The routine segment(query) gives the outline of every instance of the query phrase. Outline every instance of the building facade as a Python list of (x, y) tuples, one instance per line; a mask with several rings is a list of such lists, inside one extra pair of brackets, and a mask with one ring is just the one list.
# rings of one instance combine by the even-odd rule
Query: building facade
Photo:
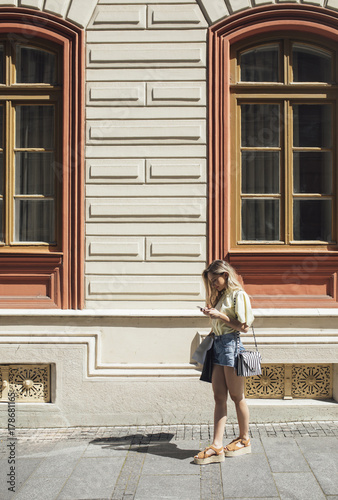
[[(20, 427), (211, 422), (211, 387), (199, 381), (199, 370), (190, 356), (211, 327), (197, 307), (205, 302), (201, 272), (212, 259), (225, 258), (237, 269), (254, 304), (256, 334), (264, 365), (263, 376), (246, 381), (253, 421), (337, 418), (338, 393), (338, 162), (336, 149), (338, 130), (338, 3), (334, 0), (301, 3), (239, 0), (23, 0), (0, 2), (0, 101), (2, 179), (0, 189), (2, 218), (0, 256), (0, 402), (5, 403), (14, 392), (17, 404), (17, 423)], [(7, 404), (0, 404), (2, 424), (7, 425)], [(243, 335), (244, 344), (252, 346), (252, 334)]]

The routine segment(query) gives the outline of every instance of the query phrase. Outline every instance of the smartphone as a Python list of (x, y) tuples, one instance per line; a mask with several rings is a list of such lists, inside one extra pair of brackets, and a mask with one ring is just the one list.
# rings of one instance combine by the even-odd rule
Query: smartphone
[(195, 306), (201, 310), (199, 311), (202, 311), (203, 313), (204, 310), (205, 309), (199, 306)]

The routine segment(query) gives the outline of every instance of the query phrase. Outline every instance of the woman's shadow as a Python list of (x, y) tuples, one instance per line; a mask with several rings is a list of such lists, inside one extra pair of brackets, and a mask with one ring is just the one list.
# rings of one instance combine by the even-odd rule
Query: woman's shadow
[(171, 442), (171, 441), (176, 435), (171, 433), (151, 433), (149, 434), (134, 434), (117, 437), (107, 437), (97, 438), (91, 441), (90, 444), (100, 446), (105, 449), (120, 450), (127, 450), (139, 453), (152, 454), (157, 456), (170, 457), (180, 460), (184, 460), (190, 457), (193, 459), (194, 455), (198, 452), (198, 441), (195, 449), (188, 449), (178, 448), (178, 444), (183, 441)]

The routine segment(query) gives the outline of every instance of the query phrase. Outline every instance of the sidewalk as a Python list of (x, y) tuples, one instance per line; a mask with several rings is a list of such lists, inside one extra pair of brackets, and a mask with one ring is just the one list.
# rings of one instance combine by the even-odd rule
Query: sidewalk
[[(138, 427), (129, 427), (16, 430), (14, 437), (8, 435), (7, 430), (0, 430), (0, 500), (154, 500), (169, 499), (173, 500), (256, 499), (338, 500), (338, 422), (322, 422), (264, 424), (251, 424), (252, 454), (234, 458), (226, 458), (224, 463), (201, 466), (193, 464), (192, 457), (201, 448), (210, 443), (213, 427), (208, 425), (194, 426), (189, 425)], [(227, 425), (225, 443), (237, 436), (237, 425)], [(11, 479), (16, 493), (8, 491), (10, 484), (6, 482)], [(14, 466), (8, 463), (13, 458)]]

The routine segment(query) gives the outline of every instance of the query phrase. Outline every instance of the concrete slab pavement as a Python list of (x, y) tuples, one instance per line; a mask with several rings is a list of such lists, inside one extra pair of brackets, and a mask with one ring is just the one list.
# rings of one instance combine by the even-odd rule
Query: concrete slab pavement
[[(199, 466), (194, 464), (192, 458), (197, 451), (210, 443), (213, 431), (212, 426), (183, 425), (142, 427), (121, 427), (46, 429), (19, 429), (11, 436), (6, 429), (0, 432), (0, 500), (11, 500), (194, 500), (227, 499), (338, 500), (338, 421), (252, 424), (250, 430), (252, 438), (252, 454), (226, 459), (224, 463)], [(237, 425), (226, 425), (225, 443), (231, 441), (238, 433)]]

